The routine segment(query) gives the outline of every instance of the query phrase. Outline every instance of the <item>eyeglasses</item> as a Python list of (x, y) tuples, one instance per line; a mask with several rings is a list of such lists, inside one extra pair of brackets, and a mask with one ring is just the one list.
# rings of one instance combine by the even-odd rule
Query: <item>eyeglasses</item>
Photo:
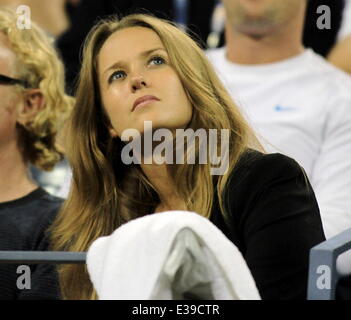
[(15, 85), (17, 84), (23, 86), (25, 88), (29, 88), (29, 84), (24, 80), (16, 79), (3, 75), (0, 74), (0, 84), (11, 85)]

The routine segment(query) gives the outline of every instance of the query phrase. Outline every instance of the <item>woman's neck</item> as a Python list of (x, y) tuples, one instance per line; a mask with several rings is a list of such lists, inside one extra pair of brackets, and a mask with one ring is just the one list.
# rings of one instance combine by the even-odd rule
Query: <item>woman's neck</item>
[(158, 194), (160, 199), (160, 203), (157, 207), (155, 212), (158, 212), (170, 210), (187, 210), (184, 202), (178, 194), (177, 194), (174, 182), (167, 168), (166, 164), (161, 165), (151, 164), (141, 164), (141, 168), (146, 176), (150, 182), (155, 188)]

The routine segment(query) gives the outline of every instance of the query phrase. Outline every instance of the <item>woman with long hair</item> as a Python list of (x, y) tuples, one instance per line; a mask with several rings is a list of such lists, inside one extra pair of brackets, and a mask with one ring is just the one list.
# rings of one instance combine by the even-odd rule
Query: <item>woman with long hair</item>
[[(309, 248), (324, 240), (318, 207), (313, 192), (303, 171), (294, 160), (279, 154), (268, 155), (264, 154), (255, 136), (222, 84), (199, 46), (187, 35), (170, 22), (139, 14), (125, 17), (120, 20), (110, 19), (102, 21), (93, 28), (87, 38), (83, 53), (83, 61), (76, 96), (76, 104), (68, 128), (67, 154), (73, 170), (73, 180), (68, 198), (51, 229), (53, 250), (86, 251), (96, 238), (108, 235), (124, 223), (142, 216), (167, 210), (190, 210), (208, 218), (239, 248), (247, 262), (263, 298), (274, 299), (305, 298)], [(159, 129), (171, 132), (171, 138), (165, 140), (178, 150), (179, 139), (175, 136), (180, 130), (207, 133), (215, 129), (219, 154), (227, 154), (227, 168), (220, 174), (213, 175), (211, 160), (211, 148), (201, 148), (205, 144), (188, 142), (183, 161), (160, 163), (151, 156), (161, 143), (156, 141), (146, 142), (147, 138)], [(85, 267), (77, 265), (64, 265), (59, 268), (61, 292), (64, 299), (93, 299), (97, 297)], [(127, 161), (126, 148), (130, 142), (127, 131), (138, 137), (135, 144), (144, 146), (139, 150), (132, 149), (140, 161)], [(195, 155), (192, 161), (188, 161), (191, 150)], [(152, 128), (146, 128), (145, 124), (151, 122)], [(167, 158), (174, 161), (174, 155)]]

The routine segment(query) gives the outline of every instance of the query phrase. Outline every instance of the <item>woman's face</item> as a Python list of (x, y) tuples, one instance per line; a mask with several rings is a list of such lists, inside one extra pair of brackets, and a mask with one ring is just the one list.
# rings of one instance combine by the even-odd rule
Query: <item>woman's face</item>
[(160, 128), (175, 129), (186, 128), (191, 119), (192, 113), (192, 107), (176, 72), (170, 64), (168, 55), (158, 35), (150, 29), (141, 27), (132, 27), (118, 31), (111, 35), (102, 47), (98, 57), (98, 73), (102, 103), (113, 127), (110, 130), (111, 135), (121, 137), (123, 130), (132, 128), (136, 129), (143, 134), (144, 121), (152, 121), (152, 129)]

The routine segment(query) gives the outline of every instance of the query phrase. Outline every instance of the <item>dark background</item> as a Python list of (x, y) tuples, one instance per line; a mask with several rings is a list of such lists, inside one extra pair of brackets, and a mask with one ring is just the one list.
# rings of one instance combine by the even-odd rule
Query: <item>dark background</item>
[[(102, 18), (113, 14), (124, 15), (137, 12), (150, 13), (159, 17), (174, 20), (174, 12), (172, 0), (92, 0), (82, 0), (78, 6), (67, 5), (67, 9), (73, 26), (57, 40), (57, 45), (65, 64), (66, 69), (67, 91), (73, 93), (74, 82), (80, 67), (80, 49), (85, 37), (95, 22)], [(305, 46), (310, 48), (324, 56), (328, 53), (334, 44), (341, 23), (342, 11), (344, 4), (344, 0), (308, 0), (308, 5), (306, 17), (306, 21), (303, 39)], [(213, 9), (215, 5), (215, 0), (189, 0), (188, 15), (188, 28), (197, 34), (200, 40), (199, 43), (204, 49), (207, 37), (210, 31), (210, 21)], [(320, 15), (316, 12), (319, 5), (328, 5), (331, 9), (331, 29), (318, 30), (316, 23)], [(224, 38), (222, 34), (220, 46), (224, 46)]]

